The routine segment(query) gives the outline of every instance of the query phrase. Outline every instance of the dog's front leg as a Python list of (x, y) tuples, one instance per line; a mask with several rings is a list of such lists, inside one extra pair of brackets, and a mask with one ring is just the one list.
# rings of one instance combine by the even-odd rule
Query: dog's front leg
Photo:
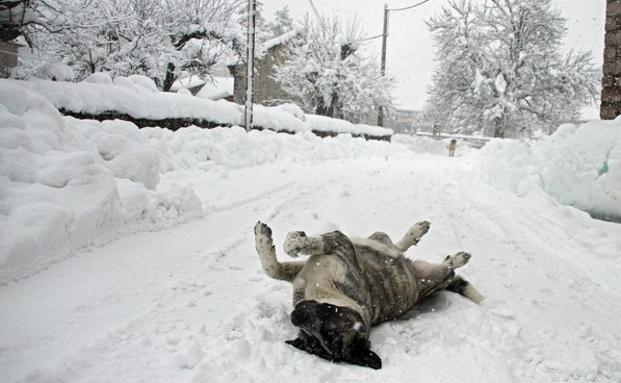
[(255, 233), (255, 246), (263, 269), (267, 275), (275, 279), (292, 282), (304, 266), (305, 261), (287, 262), (280, 263), (277, 259), (272, 237), (272, 231), (268, 226), (260, 222), (255, 225), (254, 231)]
[(408, 230), (404, 236), (396, 245), (400, 250), (404, 252), (408, 250), (411, 246), (415, 245), (419, 242), (423, 235), (427, 233), (430, 227), (430, 223), (427, 221), (422, 221), (415, 224)]
[(313, 255), (330, 254), (338, 257), (344, 260), (349, 261), (353, 260), (356, 256), (354, 245), (348, 237), (339, 231), (332, 232), (323, 234), (319, 237), (307, 236), (303, 231), (289, 232), (283, 246), (286, 253), (292, 257), (296, 257), (301, 254), (308, 255)]

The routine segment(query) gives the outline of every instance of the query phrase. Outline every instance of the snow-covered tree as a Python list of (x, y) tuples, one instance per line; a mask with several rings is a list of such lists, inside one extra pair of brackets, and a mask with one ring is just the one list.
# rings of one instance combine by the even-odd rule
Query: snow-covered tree
[(281, 9), (276, 11), (272, 20), (267, 23), (267, 29), (272, 37), (277, 37), (289, 32), (294, 29), (294, 21), (289, 12), (288, 6), (285, 6)]
[(393, 79), (381, 76), (378, 63), (361, 55), (359, 51), (362, 31), (358, 23), (354, 23), (344, 26), (337, 18), (319, 17), (317, 22), (312, 22), (307, 18), (300, 30), (304, 32), (299, 43), (293, 45), (288, 59), (276, 72), (275, 78), (287, 92), (303, 102), (302, 108), (307, 112), (359, 122), (378, 110), (380, 106), (390, 110), (393, 104), (391, 93), (394, 83)]
[(163, 90), (168, 90), (178, 76), (187, 73), (204, 75), (209, 73), (210, 67), (225, 55), (242, 51), (243, 32), (234, 18), (242, 0), (56, 0), (54, 9), (58, 27), (54, 34), (42, 29), (36, 34), (34, 45), (47, 54), (54, 56), (73, 68), (78, 79), (96, 71), (104, 71), (114, 75), (143, 74), (154, 79)]
[(599, 73), (592, 64), (590, 54), (572, 52), (564, 57), (560, 51), (561, 41), (565, 32), (564, 20), (556, 10), (552, 9), (550, 0), (490, 0), (478, 5), (466, 0), (454, 0), (438, 15), (427, 22), (435, 36), (439, 66), (434, 75), (429, 104), (436, 112), (430, 113), (442, 127), (453, 131), (468, 132), (480, 131), (496, 137), (530, 135), (536, 132), (552, 133), (562, 121), (578, 118), (580, 107), (586, 104), (596, 96)]

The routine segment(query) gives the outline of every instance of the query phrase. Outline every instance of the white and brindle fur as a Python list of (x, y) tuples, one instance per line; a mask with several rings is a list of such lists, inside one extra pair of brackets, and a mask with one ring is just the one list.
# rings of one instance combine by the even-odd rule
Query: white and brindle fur
[(444, 289), (459, 293), (478, 303), (484, 298), (463, 278), (455, 275), (455, 269), (464, 265), (469, 261), (470, 255), (463, 252), (448, 256), (439, 264), (409, 260), (402, 254), (416, 244), (429, 229), (429, 222), (423, 221), (412, 226), (400, 241), (395, 245), (385, 233), (377, 232), (367, 238), (350, 238), (338, 231), (324, 234), (319, 237), (311, 237), (302, 232), (289, 232), (284, 243), (284, 251), (293, 258), (301, 254), (310, 255), (306, 261), (278, 262), (270, 228), (259, 221), (255, 227), (255, 243), (261, 264), (267, 275), (273, 278), (293, 283), (293, 303), (295, 308), (291, 315), (291, 322), (300, 329), (298, 338), (287, 342), (293, 346), (333, 361), (342, 361), (374, 368), (381, 368), (381, 359), (370, 350), (369, 333), (371, 326), (399, 317), (410, 309), (423, 298)]

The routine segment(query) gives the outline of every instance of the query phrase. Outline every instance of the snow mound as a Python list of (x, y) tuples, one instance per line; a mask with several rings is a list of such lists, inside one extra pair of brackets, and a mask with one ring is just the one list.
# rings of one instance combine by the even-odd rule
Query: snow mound
[(47, 62), (37, 65), (33, 70), (33, 75), (40, 78), (44, 78), (53, 80), (58, 81), (69, 81), (73, 80), (74, 76), (73, 70), (70, 66), (60, 63), (54, 63)]
[(230, 128), (203, 129), (196, 127), (190, 127), (173, 132), (167, 129), (155, 128), (140, 129), (147, 136), (153, 148), (157, 149), (161, 156), (166, 157), (172, 169), (197, 169), (208, 170), (216, 166), (228, 168), (243, 168), (276, 161), (317, 161), (334, 159), (399, 156), (409, 156), (413, 153), (405, 146), (392, 144), (384, 141), (368, 141), (348, 135), (340, 135), (336, 137), (321, 138), (309, 132), (304, 132), (293, 135), (279, 134), (272, 131), (261, 131), (253, 130), (249, 132), (237, 126)]
[(286, 103), (284, 104), (278, 105), (278, 108), (287, 112), (291, 114), (295, 117), (302, 121), (306, 120), (305, 119), (305, 115), (303, 111), (298, 105), (291, 103)]
[(111, 77), (107, 73), (97, 72), (98, 73), (93, 73), (86, 77), (83, 81), (83, 82), (96, 84), (112, 84), (113, 82)]
[(122, 121), (82, 121), (62, 116), (46, 99), (10, 81), (0, 79), (0, 189), (0, 285), (34, 273), (68, 256), (77, 249), (116, 237), (122, 232), (148, 227), (161, 227), (202, 214), (202, 205), (193, 190), (185, 186), (173, 184), (159, 187), (160, 171), (165, 160), (148, 142), (135, 125)]
[(157, 86), (156, 85), (154, 81), (150, 78), (143, 75), (138, 75), (134, 74), (127, 77), (132, 83), (138, 87), (140, 87), (143, 89), (153, 93), (158, 92)]
[(586, 211), (595, 216), (615, 220), (621, 217), (621, 120), (613, 121), (593, 121), (579, 126), (568, 124), (561, 126), (555, 134), (531, 145), (515, 141), (493, 141), (480, 151), (482, 165), (481, 176), (485, 181), (522, 194), (541, 189), (553, 196), (559, 203), (570, 205)]

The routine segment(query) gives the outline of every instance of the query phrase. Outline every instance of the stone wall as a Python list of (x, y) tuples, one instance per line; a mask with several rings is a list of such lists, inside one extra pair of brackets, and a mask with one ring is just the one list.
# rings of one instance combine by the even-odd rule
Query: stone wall
[(607, 0), (607, 9), (604, 60), (603, 70), (604, 74), (602, 86), (602, 95), (600, 115), (601, 119), (614, 119), (621, 114), (621, 0)]

